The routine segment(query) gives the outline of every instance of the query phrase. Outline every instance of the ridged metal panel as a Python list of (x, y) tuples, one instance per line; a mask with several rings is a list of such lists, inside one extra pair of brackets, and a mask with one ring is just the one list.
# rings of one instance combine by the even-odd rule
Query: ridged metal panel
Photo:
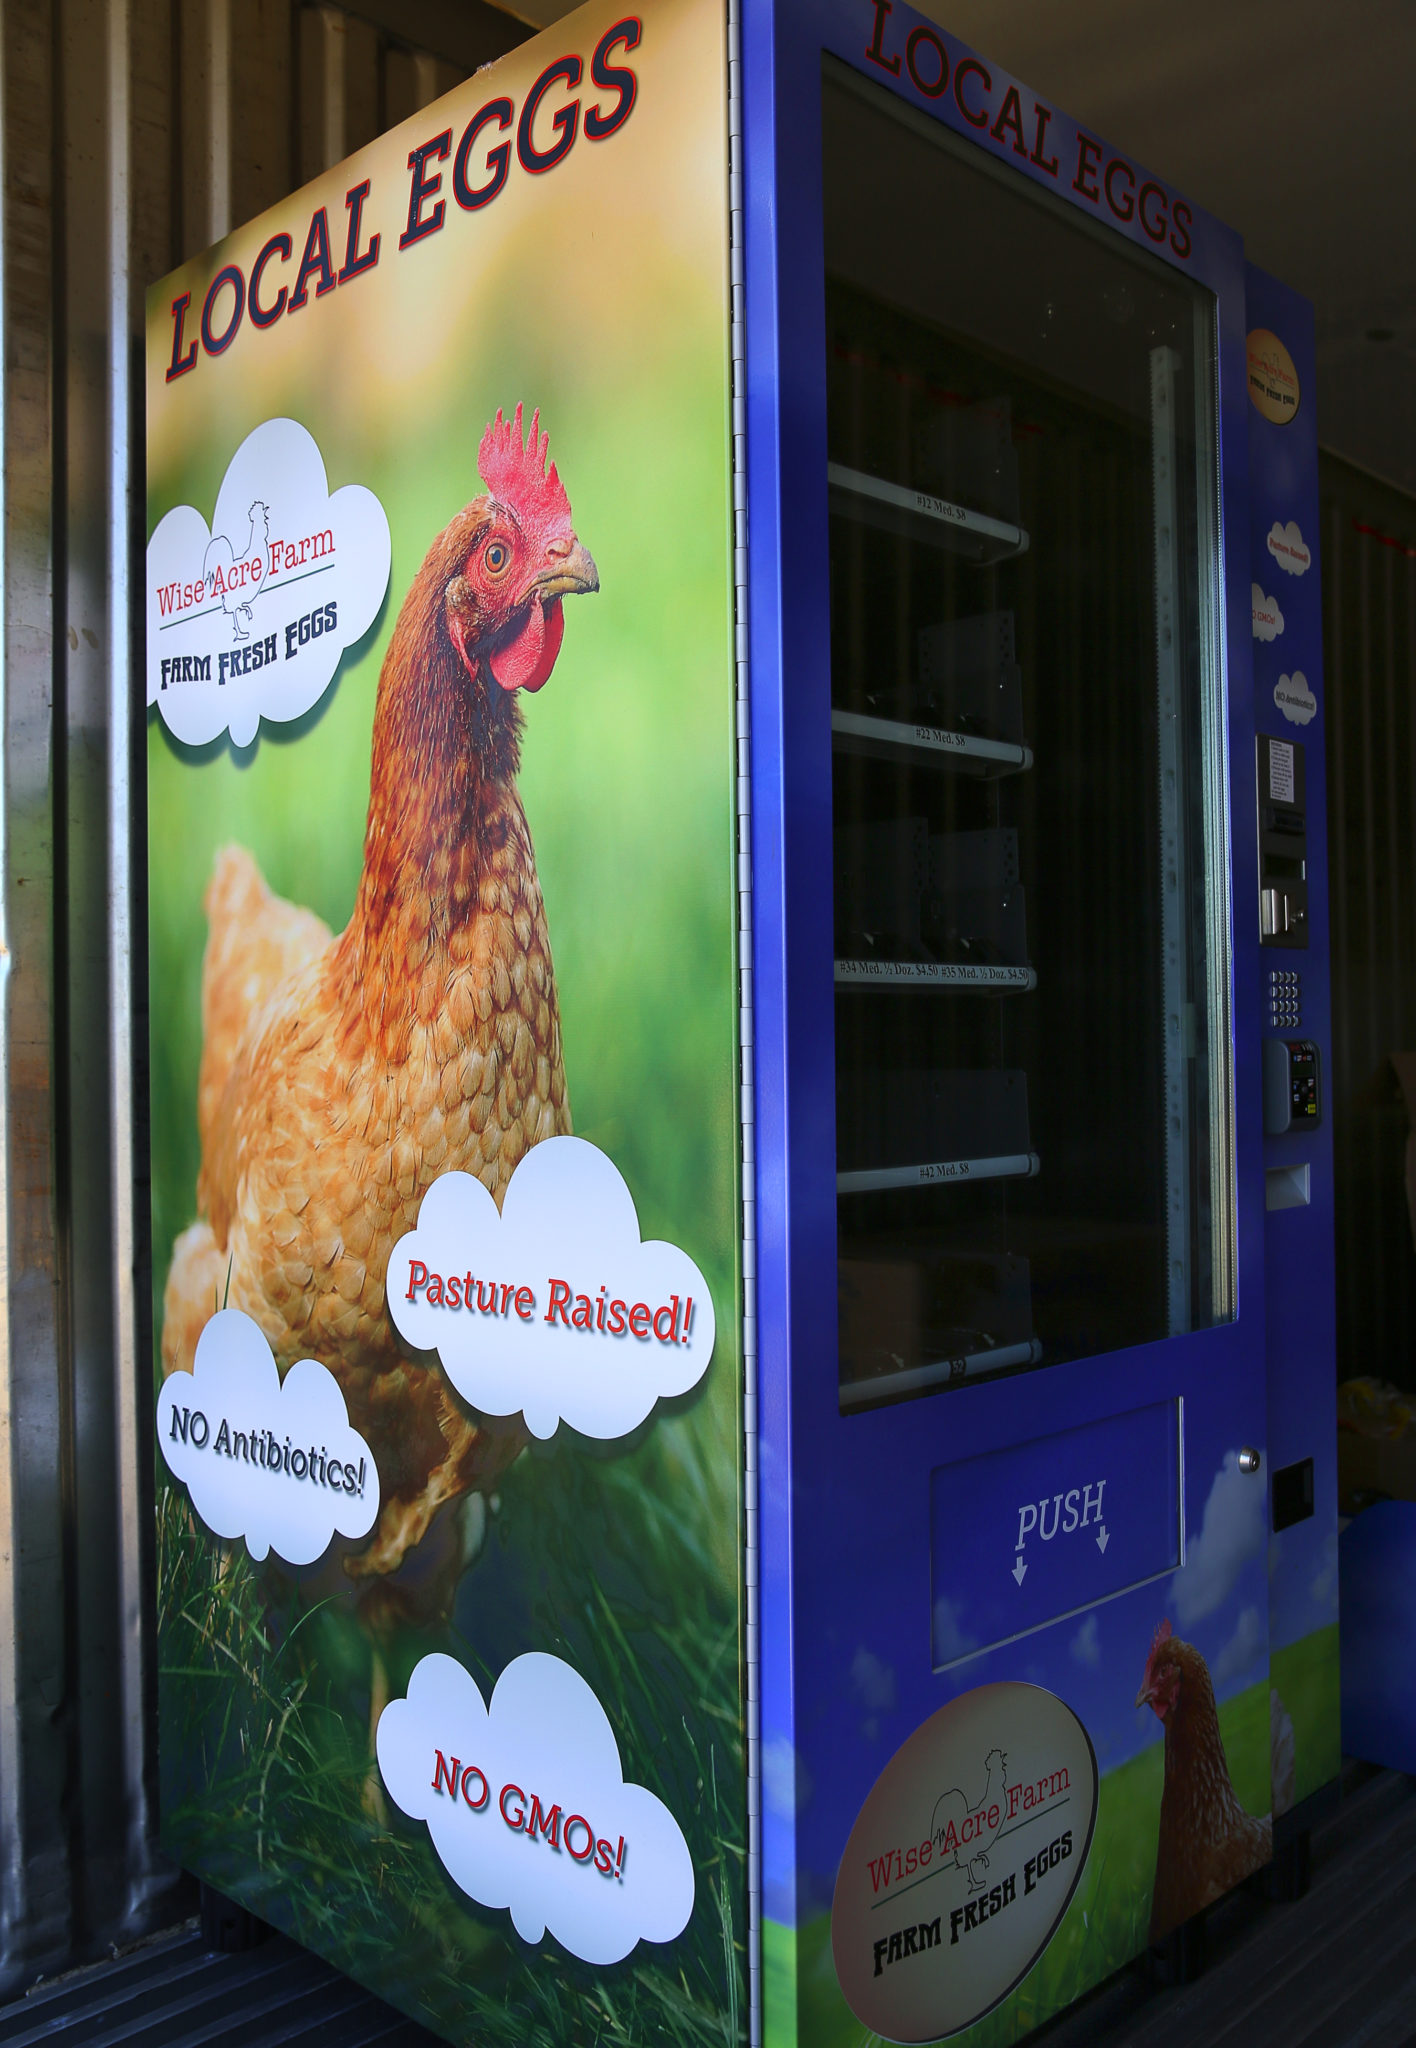
[(0, 1260), (0, 1995), (174, 1915), (177, 1880), (153, 1848), (154, 1687), (150, 1659), (151, 1420), (146, 1216), (143, 718), (139, 693), (143, 508), (141, 389), (143, 293), (150, 281), (532, 33), (486, 0), (372, 0), (349, 11), (290, 0), (11, 0), (0, 27), (0, 328), (4, 341), (0, 483)]
[(255, 1950), (227, 1956), (208, 1952), (195, 1932), (81, 1972), (0, 2010), (0, 2048), (34, 2048), (55, 2038), (84, 2043), (86, 2048), (254, 2048), (434, 2048), (435, 2037), (294, 1944), (276, 1936)]
[(1390, 1062), (1392, 1052), (1416, 1049), (1416, 502), (1328, 455), (1322, 461), (1324, 658), (1328, 729), (1333, 1033), (1329, 1086), (1334, 1142), (1339, 1375), (1371, 1373), (1416, 1388), (1416, 1257), (1403, 1180), (1408, 1121)]

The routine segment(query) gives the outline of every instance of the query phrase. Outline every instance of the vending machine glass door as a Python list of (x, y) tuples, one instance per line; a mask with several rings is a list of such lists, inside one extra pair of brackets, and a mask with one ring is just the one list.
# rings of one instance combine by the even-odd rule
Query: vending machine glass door
[[(1227, 787), (1221, 685), (1215, 299), (1209, 290), (1033, 190), (943, 127), (828, 59), (823, 90), (840, 1408), (845, 1414), (1209, 1327), (1235, 1314)], [(947, 260), (918, 260), (918, 219), (948, 222)]]

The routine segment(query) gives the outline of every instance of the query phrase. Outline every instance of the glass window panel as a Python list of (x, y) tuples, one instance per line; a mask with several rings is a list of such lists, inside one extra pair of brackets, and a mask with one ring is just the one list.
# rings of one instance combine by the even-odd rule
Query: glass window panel
[(1214, 301), (1205, 291), (1004, 172), (885, 94), (831, 65), (824, 86), (833, 757), (840, 1396), (846, 1412), (1204, 1327), (1234, 1314), (1226, 799), (1219, 634)]

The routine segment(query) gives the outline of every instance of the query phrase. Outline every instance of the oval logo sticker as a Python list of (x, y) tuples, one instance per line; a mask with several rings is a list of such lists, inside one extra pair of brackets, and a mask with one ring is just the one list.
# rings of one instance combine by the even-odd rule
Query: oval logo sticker
[(1269, 329), (1256, 329), (1247, 336), (1247, 368), (1249, 393), (1257, 409), (1264, 418), (1276, 424), (1286, 424), (1296, 416), (1300, 401), (1300, 385), (1293, 359), (1281, 340)]
[(889, 2042), (924, 2043), (958, 2032), (995, 2007), (1026, 1975), (1054, 1936), (1086, 1864), (1097, 1812), (1098, 1780), (1094, 1751), (1083, 1724), (1063, 1701), (1040, 1687), (1010, 1682), (980, 1687), (945, 1705), (911, 1735), (881, 1772), (854, 1825), (838, 1873), (832, 1912), (832, 1951), (841, 1989), (858, 2020)]

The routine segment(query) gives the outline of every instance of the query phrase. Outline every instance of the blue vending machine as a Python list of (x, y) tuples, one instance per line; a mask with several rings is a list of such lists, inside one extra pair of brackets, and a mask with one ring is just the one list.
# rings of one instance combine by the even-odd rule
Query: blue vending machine
[(1324, 1086), (1328, 1017), (1312, 326), (1308, 308), (1246, 265), (1240, 236), (905, 5), (880, 0), (762, 0), (744, 19), (745, 314), (753, 918), (760, 1543), (760, 1820), (762, 2024), (768, 2046), (1014, 2040), (1139, 1952), (1194, 1928), (1211, 1902), (1278, 1857), (1300, 1880), (1303, 1834), (1337, 1769), (1331, 1179)]

